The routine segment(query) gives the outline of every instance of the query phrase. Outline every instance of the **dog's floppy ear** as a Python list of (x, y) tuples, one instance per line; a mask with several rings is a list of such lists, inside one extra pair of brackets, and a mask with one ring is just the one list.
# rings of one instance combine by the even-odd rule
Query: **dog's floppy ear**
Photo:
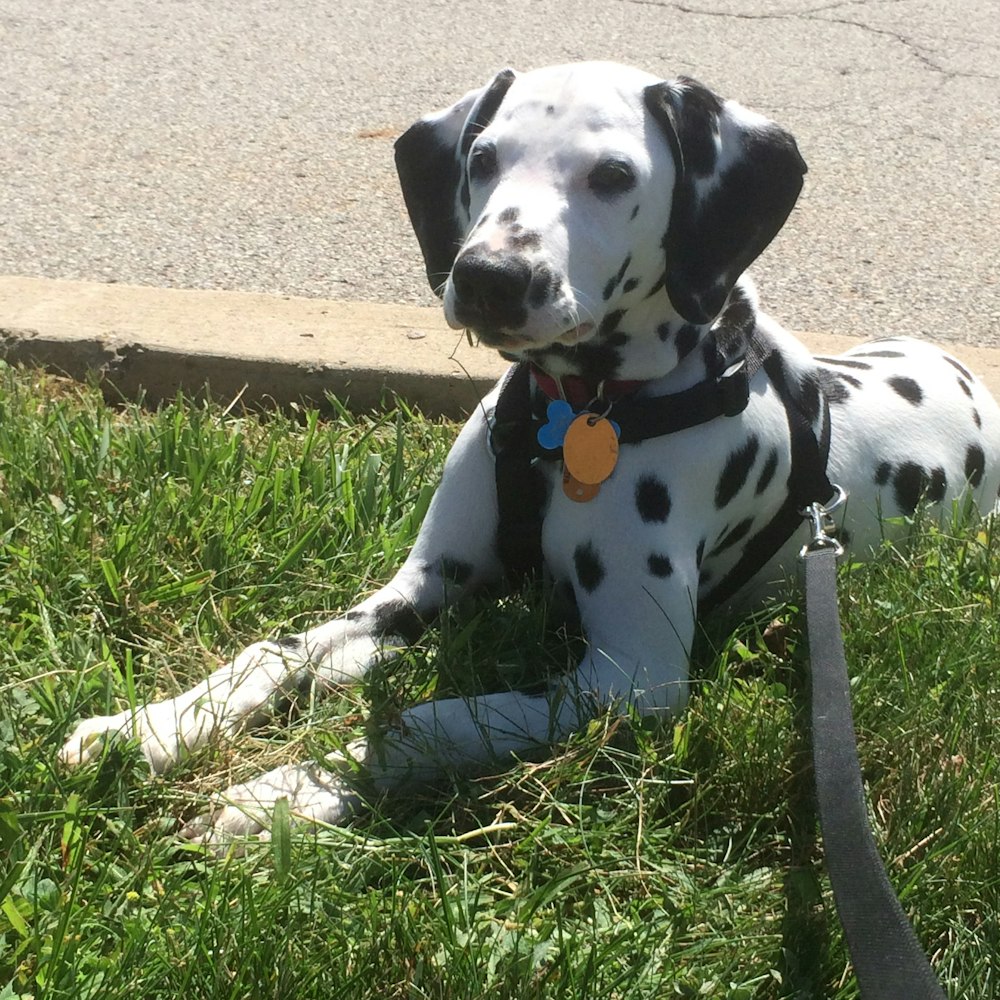
[(516, 74), (512, 69), (500, 71), (487, 87), (469, 92), (449, 108), (419, 120), (400, 136), (395, 145), (395, 161), (405, 204), (425, 261), (428, 280), (433, 291), (440, 295), (468, 226), (469, 189), (465, 165), (467, 154), (475, 138), (492, 120)]
[(796, 202), (807, 169), (792, 136), (777, 125), (731, 102), (725, 102), (695, 80), (683, 78), (646, 87), (644, 102), (671, 145), (677, 169), (670, 219), (664, 241), (666, 257), (666, 290), (674, 307), (688, 322), (707, 323), (720, 312), (735, 281), (776, 235)]

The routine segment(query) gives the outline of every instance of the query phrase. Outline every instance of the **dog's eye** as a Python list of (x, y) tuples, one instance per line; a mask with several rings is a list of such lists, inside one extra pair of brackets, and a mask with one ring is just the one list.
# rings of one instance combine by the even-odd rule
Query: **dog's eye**
[(609, 159), (600, 162), (593, 168), (588, 177), (588, 183), (592, 191), (596, 194), (603, 197), (610, 197), (622, 194), (634, 187), (636, 178), (633, 168), (627, 162), (616, 159)]
[(469, 160), (469, 175), (471, 180), (484, 182), (489, 180), (496, 174), (498, 167), (496, 147), (489, 143), (482, 143), (472, 150)]

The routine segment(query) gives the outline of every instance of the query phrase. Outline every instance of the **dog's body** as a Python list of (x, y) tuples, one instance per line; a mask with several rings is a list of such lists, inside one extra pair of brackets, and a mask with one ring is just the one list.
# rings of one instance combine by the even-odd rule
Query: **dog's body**
[[(780, 229), (798, 196), (805, 168), (791, 137), (776, 126), (688, 80), (668, 82), (612, 64), (579, 64), (516, 75), (508, 70), (452, 107), (415, 124), (397, 143), (397, 165), (432, 287), (441, 292), (447, 319), (509, 357), (533, 361), (536, 400), (544, 387), (561, 386), (579, 411), (594, 397), (596, 416), (614, 418), (618, 398), (653, 399), (717, 381), (760, 342), (780, 358), (783, 386), (764, 368), (754, 372), (745, 409), (672, 433), (621, 446), (614, 469), (587, 500), (571, 496), (558, 460), (537, 463), (546, 481), (542, 543), (548, 575), (572, 591), (589, 644), (575, 673), (537, 694), (514, 691), (416, 705), (377, 742), (350, 751), (381, 788), (432, 778), (447, 767), (476, 770), (510, 754), (530, 754), (571, 732), (603, 706), (620, 703), (643, 713), (675, 712), (685, 703), (697, 607), (718, 594), (739, 607), (792, 575), (802, 536), (792, 538), (732, 595), (732, 573), (786, 500), (797, 469), (788, 416), (797, 407), (818, 440), (829, 441), (828, 477), (848, 491), (841, 536), (861, 556), (882, 538), (883, 518), (912, 513), (921, 498), (944, 503), (963, 495), (992, 510), (1000, 483), (1000, 409), (963, 365), (929, 345), (898, 339), (860, 346), (840, 358), (816, 359), (759, 311), (744, 270)], [(255, 644), (192, 691), (139, 710), (81, 722), (61, 754), (71, 764), (94, 757), (106, 732), (135, 735), (154, 771), (164, 771), (183, 753), (259, 717), (279, 693), (317, 679), (327, 685), (356, 681), (447, 604), (501, 578), (494, 458), (488, 446), (496, 389), (467, 422), (448, 458), (442, 482), (409, 557), (390, 584), (342, 617), (297, 636)], [(265, 831), (273, 802), (287, 796), (294, 816), (340, 821), (357, 801), (342, 767), (335, 761), (289, 765), (223, 794), (224, 806), (187, 829), (208, 839)]]

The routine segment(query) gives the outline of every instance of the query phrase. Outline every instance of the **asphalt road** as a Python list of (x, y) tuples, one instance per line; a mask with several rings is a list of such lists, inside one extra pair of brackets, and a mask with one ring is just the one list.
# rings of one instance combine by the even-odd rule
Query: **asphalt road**
[(196, 288), (221, 288), (385, 302), (432, 302), (395, 182), (391, 140), (420, 114), (449, 102), (505, 65), (523, 68), (582, 58), (615, 58), (665, 75), (688, 74), (772, 117), (793, 131), (810, 166), (806, 190), (784, 231), (754, 269), (766, 308), (790, 328), (863, 335), (909, 334), (1000, 346), (1000, 68), (997, 0), (692, 0), (675, 4), (653, 0), (371, 0), (366, 4), (279, 0), (0, 0), (0, 273)]

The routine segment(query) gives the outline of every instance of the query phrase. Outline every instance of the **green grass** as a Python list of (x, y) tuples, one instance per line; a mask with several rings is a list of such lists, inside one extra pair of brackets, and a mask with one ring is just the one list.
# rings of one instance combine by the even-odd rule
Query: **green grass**
[[(701, 682), (676, 726), (652, 728), (604, 718), (560, 748), (553, 758), (382, 806), (346, 829), (282, 837), (242, 858), (214, 861), (171, 837), (210, 792), (281, 761), (327, 749), (362, 730), (362, 712), (374, 701), (384, 711), (446, 689), (474, 690), (562, 668), (574, 658), (578, 640), (550, 627), (541, 601), (508, 600), (500, 617), (485, 600), (437, 625), (421, 646), (362, 690), (349, 691), (201, 755), (167, 779), (149, 780), (134, 748), (113, 748), (99, 765), (68, 773), (56, 765), (56, 751), (78, 717), (177, 692), (248, 641), (322, 619), (366, 593), (401, 561), (425, 509), (454, 428), (398, 412), (380, 418), (250, 417), (180, 400), (152, 414), (134, 406), (107, 407), (94, 390), (38, 374), (0, 369), (0, 998), (353, 997), (427, 998), (856, 997), (821, 860), (810, 801), (800, 614), (787, 606), (757, 624), (703, 636), (695, 657)], [(894, 882), (952, 997), (1000, 997), (1000, 811), (997, 758), (1000, 543), (992, 533), (923, 525), (869, 566), (844, 572), (841, 597), (863, 762), (879, 839)]]

